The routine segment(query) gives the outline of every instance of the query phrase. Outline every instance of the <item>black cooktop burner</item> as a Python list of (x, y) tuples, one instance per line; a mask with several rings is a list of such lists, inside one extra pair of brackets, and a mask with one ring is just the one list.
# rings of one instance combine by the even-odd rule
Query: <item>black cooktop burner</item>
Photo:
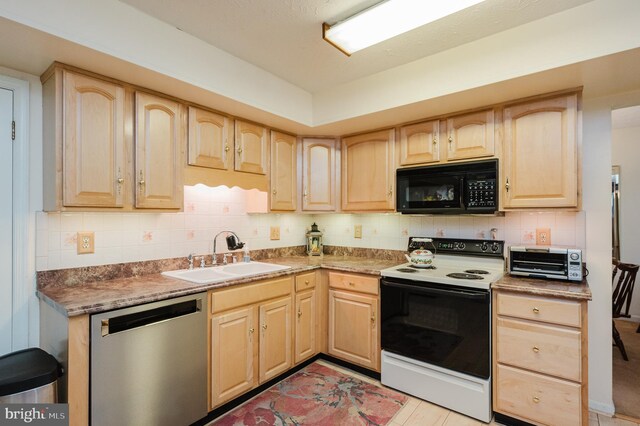
[(419, 272), (415, 269), (407, 268), (399, 268), (395, 271), (407, 273), (414, 273)]
[(417, 268), (417, 270), (433, 270), (437, 269), (436, 266), (432, 265), (426, 266), (421, 267), (413, 265), (409, 265), (410, 268), (414, 268), (414, 272)]
[(484, 270), (476, 269), (468, 269), (470, 270), (465, 270), (466, 273), (473, 274), (484, 275), (489, 274), (489, 272)]
[(482, 276), (474, 274), (466, 273), (451, 273), (446, 275), (449, 277), (458, 279), (479, 280), (485, 279)]

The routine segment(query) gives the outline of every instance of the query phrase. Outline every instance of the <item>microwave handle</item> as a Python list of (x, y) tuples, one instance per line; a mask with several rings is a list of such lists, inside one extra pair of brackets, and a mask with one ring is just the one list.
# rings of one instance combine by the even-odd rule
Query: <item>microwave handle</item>
[(460, 208), (462, 209), (466, 209), (466, 202), (465, 183), (466, 179), (467, 178), (463, 177), (460, 180)]

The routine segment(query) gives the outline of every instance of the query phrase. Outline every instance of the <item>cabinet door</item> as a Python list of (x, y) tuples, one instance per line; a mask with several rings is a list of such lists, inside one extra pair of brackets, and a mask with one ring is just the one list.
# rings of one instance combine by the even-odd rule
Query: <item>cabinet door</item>
[(260, 338), (259, 369), (260, 383), (267, 381), (286, 371), (292, 367), (291, 352), (292, 333), (291, 322), (291, 307), (292, 301), (290, 296), (276, 301), (260, 305)]
[(495, 149), (494, 111), (491, 109), (453, 117), (447, 119), (447, 130), (446, 159), (451, 160), (464, 159), (481, 157), (494, 156)]
[(394, 204), (395, 171), (394, 166), (394, 130), (390, 129), (346, 138), (342, 139), (342, 209), (346, 211), (361, 211), (372, 210), (376, 211), (393, 210)]
[(330, 355), (376, 370), (378, 369), (378, 354), (379, 350), (378, 337), (378, 298), (346, 292), (329, 290), (329, 334), (328, 351)]
[(439, 120), (433, 120), (431, 121), (400, 127), (399, 154), (399, 164), (403, 166), (430, 163), (439, 161)]
[(63, 102), (64, 119), (63, 134), (63, 206), (119, 207), (123, 205), (124, 180), (125, 176), (124, 111), (124, 89), (117, 85), (81, 75), (72, 73), (65, 70), (63, 84), (64, 89)]
[(257, 308), (252, 306), (224, 314), (212, 316), (211, 322), (211, 407), (217, 406), (251, 389), (257, 384), (254, 363), (254, 356), (257, 343), (256, 324), (255, 320)]
[(502, 195), (505, 208), (532, 207), (576, 207), (578, 198), (577, 139), (577, 94), (508, 107), (504, 109), (504, 139), (503, 188)]
[(335, 140), (331, 139), (303, 139), (303, 182), (302, 209), (308, 211), (334, 211), (336, 207), (335, 194), (335, 169), (336, 165), (335, 156)]
[(257, 174), (266, 174), (267, 168), (267, 141), (267, 131), (264, 127), (237, 120), (235, 122), (235, 170), (245, 172)]
[(136, 208), (180, 209), (183, 203), (183, 190), (182, 177), (183, 173), (182, 156), (182, 144), (183, 134), (180, 105), (176, 102), (146, 93), (136, 92), (136, 121), (135, 144)]
[(228, 117), (198, 108), (190, 106), (188, 110), (189, 122), (188, 145), (188, 164), (198, 166), (217, 169), (229, 169), (230, 134), (230, 121)]
[(316, 333), (316, 290), (311, 290), (296, 294), (295, 303), (295, 337), (294, 360), (296, 364), (316, 354), (316, 341), (315, 337)]
[(270, 185), (271, 183), (270, 209), (274, 211), (296, 211), (297, 184), (296, 186), (297, 172), (296, 137), (288, 134), (272, 131), (271, 134), (271, 168)]

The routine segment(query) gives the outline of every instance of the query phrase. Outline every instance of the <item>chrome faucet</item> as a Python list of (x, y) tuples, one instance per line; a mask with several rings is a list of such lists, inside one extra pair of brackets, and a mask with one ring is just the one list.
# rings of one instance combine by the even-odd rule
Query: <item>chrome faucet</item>
[[(232, 231), (221, 231), (214, 237), (213, 242), (213, 254), (212, 265), (217, 265), (216, 251), (217, 237), (224, 233), (230, 234), (234, 237), (228, 236), (227, 239), (227, 246), (229, 250), (235, 250), (240, 249), (244, 247), (244, 243), (240, 241), (239, 237)], [(228, 258), (224, 257), (223, 264), (227, 264), (227, 259)]]

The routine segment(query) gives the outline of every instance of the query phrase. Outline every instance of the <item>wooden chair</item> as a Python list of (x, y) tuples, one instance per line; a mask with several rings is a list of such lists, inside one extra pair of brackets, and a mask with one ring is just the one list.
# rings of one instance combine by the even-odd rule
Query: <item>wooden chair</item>
[[(613, 287), (612, 304), (613, 302), (612, 315), (613, 319), (628, 316), (628, 314), (622, 314), (623, 306), (628, 311), (637, 273), (640, 266), (634, 264), (630, 264), (613, 261), (612, 281)], [(624, 360), (628, 362), (628, 357), (619, 333), (615, 325), (615, 321), (613, 321), (613, 326), (612, 333), (615, 344), (620, 350)]]

